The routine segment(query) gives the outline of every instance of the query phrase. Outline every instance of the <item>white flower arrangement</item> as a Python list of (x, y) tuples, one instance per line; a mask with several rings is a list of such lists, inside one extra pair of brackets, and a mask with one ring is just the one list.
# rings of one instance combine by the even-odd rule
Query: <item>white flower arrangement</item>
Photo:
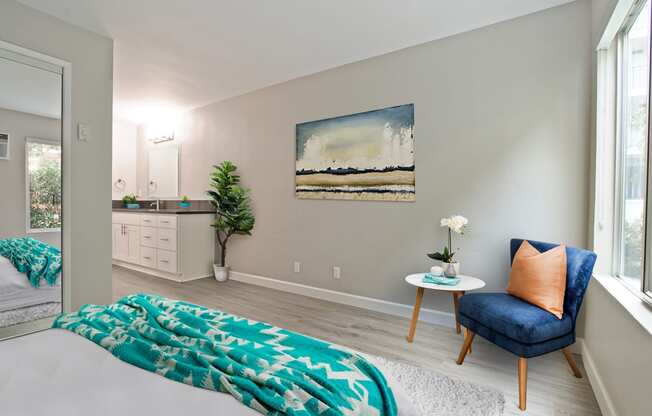
[(452, 233), (463, 235), (469, 222), (468, 219), (460, 215), (453, 215), (453, 216), (442, 218), (440, 222), (441, 227), (448, 227), (448, 245), (440, 252), (428, 254), (430, 258), (441, 261), (445, 263), (453, 263), (455, 253), (452, 249)]
[(446, 218), (442, 218), (440, 221), (440, 225), (443, 227), (448, 227), (452, 231), (458, 234), (464, 234), (464, 229), (468, 223), (468, 219), (460, 215), (456, 215)]

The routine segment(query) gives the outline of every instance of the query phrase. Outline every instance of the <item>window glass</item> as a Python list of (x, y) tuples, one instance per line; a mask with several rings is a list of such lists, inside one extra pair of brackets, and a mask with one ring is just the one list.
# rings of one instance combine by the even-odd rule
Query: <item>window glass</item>
[(62, 193), (61, 170), (61, 146), (57, 144), (52, 144), (41, 142), (28, 141), (26, 144), (27, 148), (27, 168), (29, 184), (29, 229), (34, 230), (52, 230), (61, 228), (61, 197)]
[(624, 34), (623, 45), (622, 90), (623, 118), (622, 132), (621, 201), (621, 221), (620, 274), (625, 280), (636, 288), (640, 288), (641, 279), (643, 274), (643, 253), (647, 160), (649, 81), (650, 15), (650, 1), (648, 0), (631, 26)]

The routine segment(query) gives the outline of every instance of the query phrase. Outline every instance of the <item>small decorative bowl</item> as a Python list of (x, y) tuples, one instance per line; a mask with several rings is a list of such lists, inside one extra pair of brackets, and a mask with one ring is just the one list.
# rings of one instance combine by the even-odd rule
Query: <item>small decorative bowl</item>
[(182, 208), (187, 208), (191, 207), (191, 202), (180, 202), (179, 205)]
[(138, 209), (140, 208), (140, 204), (136, 203), (127, 203), (129, 204), (125, 204), (126, 208), (131, 209)]
[(442, 276), (444, 275), (444, 271), (442, 267), (438, 266), (432, 266), (430, 270), (430, 273), (435, 276)]

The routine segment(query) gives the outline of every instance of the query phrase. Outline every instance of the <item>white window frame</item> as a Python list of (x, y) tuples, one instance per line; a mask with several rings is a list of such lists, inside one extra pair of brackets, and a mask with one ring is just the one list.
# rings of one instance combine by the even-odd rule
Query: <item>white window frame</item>
[(6, 135), (7, 137), (7, 145), (6, 152), (7, 150), (6, 156), (1, 156), (0, 154), (0, 160), (10, 160), (11, 152), (11, 135), (8, 131), (4, 131), (0, 130), (0, 135)]
[[(61, 153), (63, 158), (63, 147), (61, 141), (51, 139), (47, 139), (32, 137), (25, 137), (25, 179), (26, 221), (26, 230), (27, 234), (37, 234), (44, 233), (61, 232), (61, 228), (31, 228), (31, 204), (30, 185), (29, 162), (29, 143), (34, 143), (58, 146), (61, 148)], [(63, 174), (62, 179), (63, 181)]]
[[(645, 0), (642, 0), (634, 3), (615, 36), (617, 52), (616, 87), (616, 135), (615, 186), (614, 223), (613, 237), (615, 244), (613, 245), (612, 262), (613, 274), (629, 289), (646, 302), (652, 305), (652, 225), (648, 219), (652, 219), (652, 206), (649, 202), (652, 197), (652, 143), (651, 123), (652, 119), (652, 79), (648, 79), (648, 114), (646, 174), (646, 194), (644, 200), (644, 234), (642, 239), (643, 269), (639, 290), (635, 290), (630, 283), (625, 282), (621, 272), (623, 268), (623, 255), (621, 248), (623, 233), (623, 209), (625, 189), (625, 180), (623, 171), (625, 154), (624, 147), (626, 141), (624, 136), (628, 130), (624, 124), (628, 122), (628, 107), (624, 98), (624, 91), (628, 85), (627, 73), (624, 69), (627, 65), (626, 57), (627, 43), (627, 34), (645, 4)], [(650, 67), (650, 73), (652, 74), (652, 61)], [(652, 53), (649, 53), (650, 59), (652, 60)]]

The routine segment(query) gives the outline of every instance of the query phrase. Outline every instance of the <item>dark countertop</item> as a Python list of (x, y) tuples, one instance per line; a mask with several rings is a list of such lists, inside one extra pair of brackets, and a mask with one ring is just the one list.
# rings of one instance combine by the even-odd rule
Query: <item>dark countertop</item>
[(138, 209), (118, 208), (113, 208), (112, 211), (115, 212), (141, 213), (150, 214), (164, 214), (173, 215), (180, 214), (178, 215), (199, 214), (214, 214), (215, 210), (194, 209), (190, 208), (184, 209), (180, 208), (172, 209), (158, 209), (160, 210), (142, 208)]

